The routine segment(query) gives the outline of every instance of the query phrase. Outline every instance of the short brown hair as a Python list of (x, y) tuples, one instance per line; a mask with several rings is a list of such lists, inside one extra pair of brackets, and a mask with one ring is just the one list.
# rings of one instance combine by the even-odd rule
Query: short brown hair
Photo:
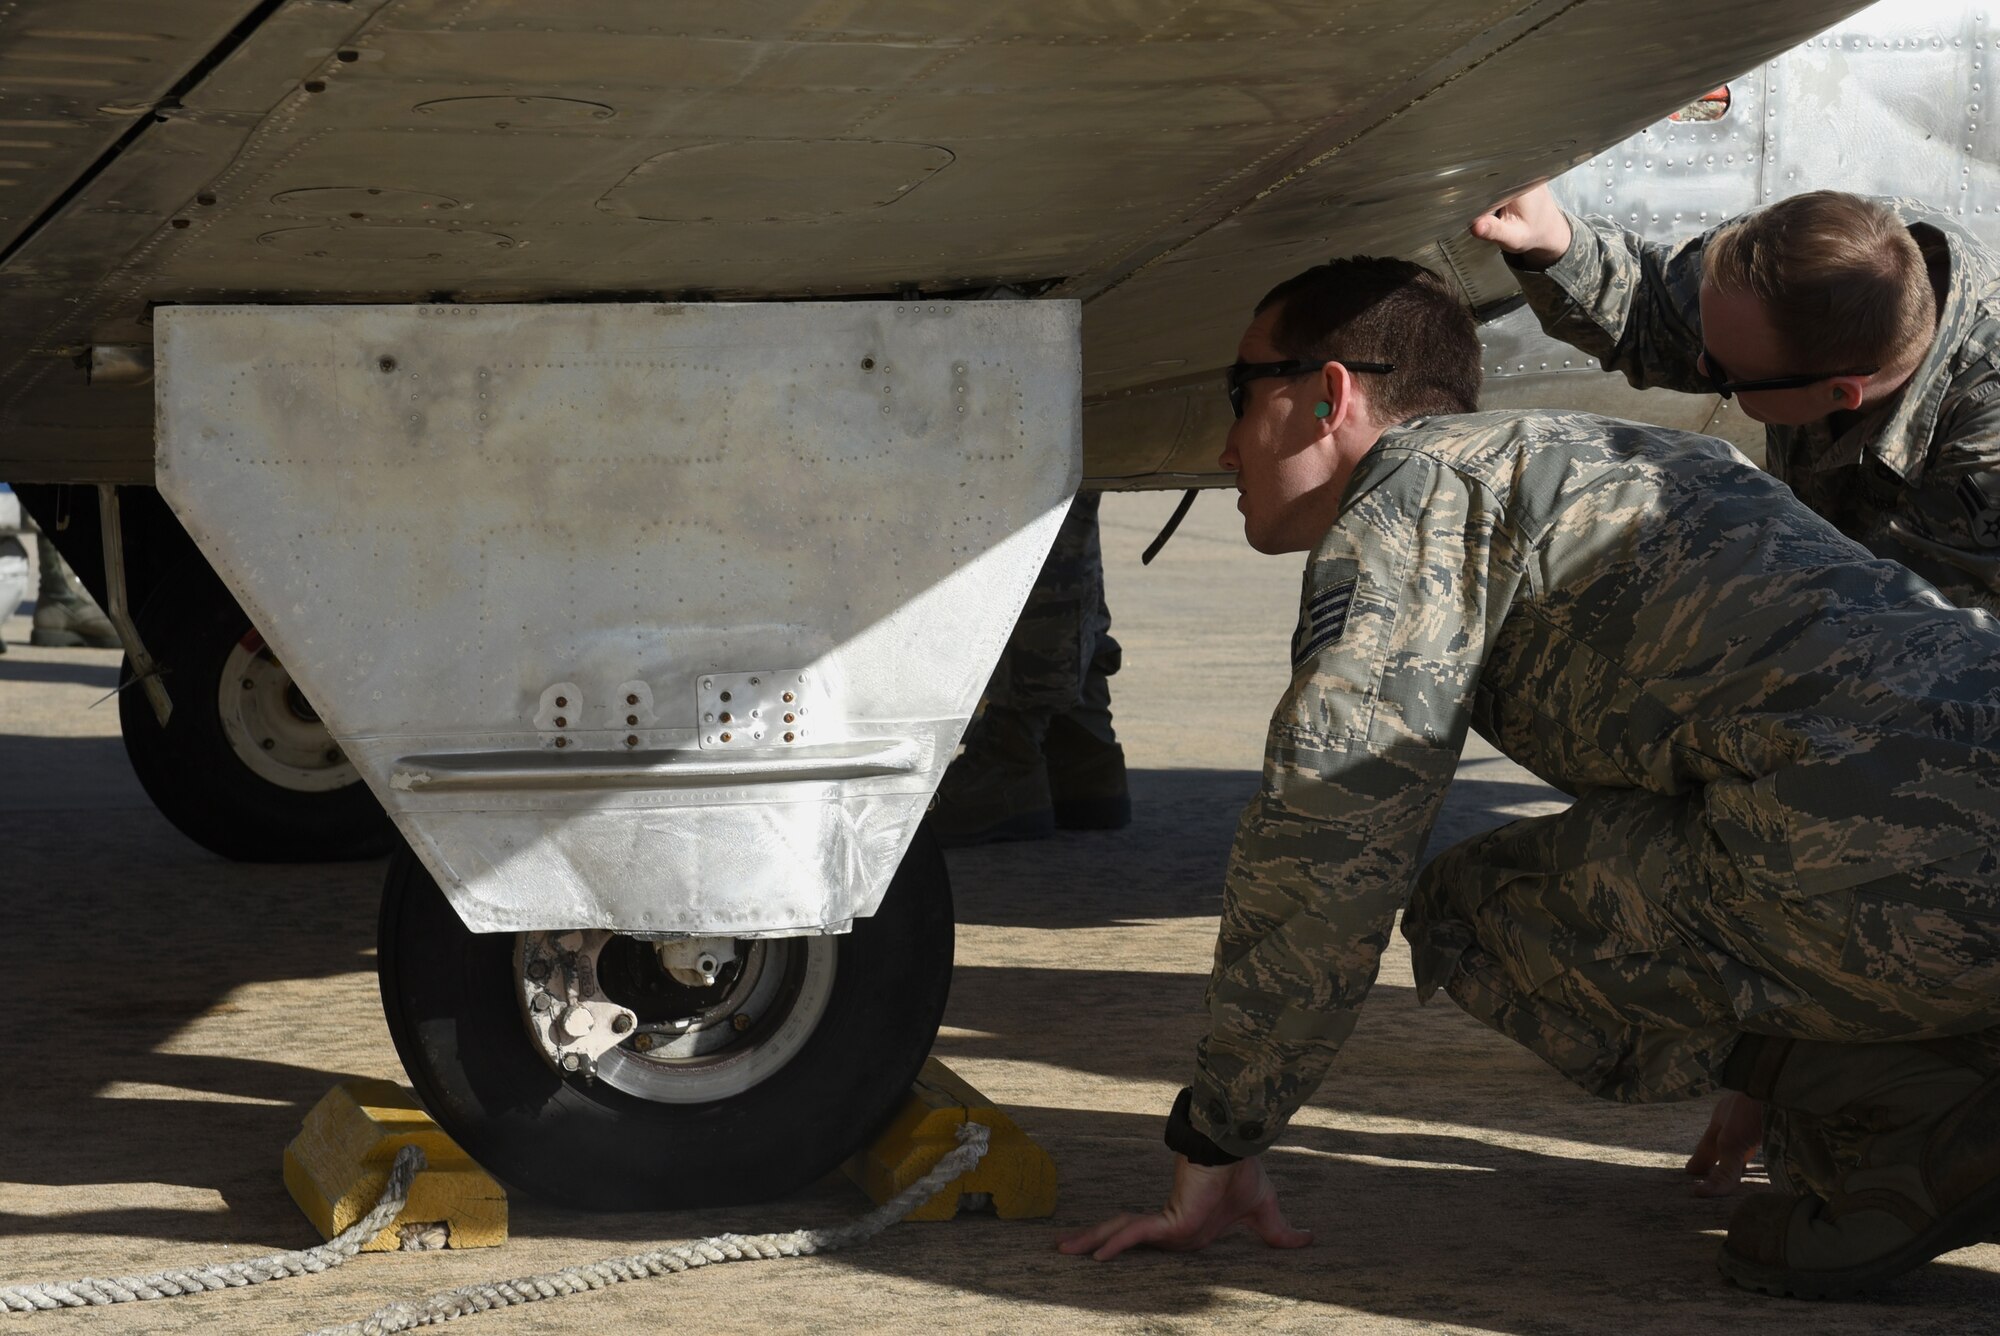
[(1936, 319), (1936, 303), (1922, 250), (1893, 209), (1877, 201), (1836, 191), (1815, 191), (1778, 201), (1717, 232), (1707, 243), (1703, 260), (1703, 279), (1722, 291), (1754, 297), (1765, 309), (1779, 337), (1799, 363), (1796, 372), (1836, 372), (1899, 367), (1929, 345)]
[(1275, 286), (1256, 306), (1257, 314), (1282, 303), (1273, 331), (1273, 343), (1288, 358), (1319, 361), (1350, 360), (1386, 362), (1397, 368), (1391, 374), (1367, 377), (1367, 396), (1374, 418), (1385, 427), (1417, 416), (1476, 412), (1482, 375), (1480, 345), (1472, 315), (1442, 278), (1420, 265), (1401, 259), (1359, 256), (1314, 266)]

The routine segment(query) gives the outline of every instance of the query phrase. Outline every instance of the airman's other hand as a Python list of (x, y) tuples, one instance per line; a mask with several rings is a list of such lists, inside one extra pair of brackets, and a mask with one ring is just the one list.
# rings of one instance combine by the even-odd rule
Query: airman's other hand
[(1268, 1246), (1294, 1249), (1311, 1243), (1311, 1232), (1292, 1228), (1284, 1218), (1274, 1189), (1256, 1156), (1225, 1166), (1199, 1166), (1177, 1155), (1173, 1188), (1164, 1210), (1154, 1214), (1124, 1213), (1060, 1240), (1059, 1250), (1069, 1255), (1088, 1253), (1103, 1262), (1136, 1245), (1178, 1251), (1197, 1250), (1241, 1223), (1248, 1226)]
[(1763, 1132), (1763, 1104), (1740, 1092), (1729, 1091), (1721, 1096), (1713, 1112), (1707, 1129), (1684, 1170), (1699, 1180), (1694, 1187), (1695, 1195), (1706, 1197), (1723, 1196), (1734, 1192), (1739, 1185), (1748, 1162), (1760, 1152)]
[(1469, 229), (1473, 236), (1490, 241), (1517, 258), (1521, 266), (1532, 270), (1545, 269), (1559, 261), (1568, 250), (1573, 236), (1569, 220), (1546, 183), (1541, 183), (1507, 200), (1473, 220)]

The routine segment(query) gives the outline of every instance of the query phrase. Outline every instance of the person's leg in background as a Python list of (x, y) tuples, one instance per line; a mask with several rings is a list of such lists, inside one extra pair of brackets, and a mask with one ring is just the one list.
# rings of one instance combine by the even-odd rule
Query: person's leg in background
[(1099, 493), (1085, 492), (1074, 500), (989, 684), (985, 709), (966, 731), (964, 752), (954, 761), (941, 786), (932, 816), (933, 830), (947, 847), (1047, 837), (1057, 829), (1115, 829), (1130, 822), (1130, 803), (1123, 754), (1112, 725), (1108, 678), (1120, 668), (1121, 649), (1110, 633), (1098, 525)]
[(56, 547), (45, 535), (38, 532), (36, 536), (40, 574), (30, 644), (43, 647), (82, 647), (118, 650), (122, 645), (106, 614), (78, 587)]

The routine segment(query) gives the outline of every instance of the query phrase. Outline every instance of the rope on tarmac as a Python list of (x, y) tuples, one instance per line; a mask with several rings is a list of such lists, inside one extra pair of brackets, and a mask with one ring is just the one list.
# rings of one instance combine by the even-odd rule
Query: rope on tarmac
[(399, 1149), (380, 1199), (367, 1215), (329, 1242), (310, 1249), (188, 1269), (170, 1269), (143, 1276), (93, 1278), (0, 1288), (0, 1310), (23, 1313), (161, 1299), (245, 1286), (333, 1269), (355, 1256), (372, 1237), (391, 1224), (404, 1207), (412, 1179), (427, 1164), (422, 1151), (412, 1144)]
[(477, 1313), (606, 1288), (619, 1283), (684, 1272), (714, 1263), (805, 1256), (852, 1246), (875, 1236), (954, 1180), (971, 1170), (986, 1153), (990, 1132), (984, 1125), (968, 1121), (957, 1129), (958, 1146), (944, 1156), (931, 1171), (883, 1205), (847, 1225), (829, 1229), (748, 1236), (725, 1234), (640, 1254), (615, 1257), (550, 1273), (449, 1290), (415, 1303), (389, 1305), (360, 1321), (315, 1332), (312, 1336), (387, 1336)]

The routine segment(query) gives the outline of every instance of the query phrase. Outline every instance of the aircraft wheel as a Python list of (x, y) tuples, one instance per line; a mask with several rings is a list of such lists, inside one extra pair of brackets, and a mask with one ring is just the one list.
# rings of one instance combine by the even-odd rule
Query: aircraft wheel
[[(811, 1185), (867, 1143), (897, 1109), (933, 1044), (947, 998), (953, 958), (953, 919), (946, 865), (928, 829), (920, 829), (877, 912), (843, 935), (726, 941), (696, 976), (665, 964), (658, 943), (606, 932), (472, 934), (407, 847), (392, 854), (379, 925), (379, 979), (389, 1028), (405, 1070), (428, 1111), (474, 1158), (503, 1181), (535, 1196), (587, 1210), (669, 1209), (762, 1201)], [(607, 1046), (590, 1061), (549, 1048), (579, 978), (605, 1018), (584, 1025)]]
[[(282, 665), (220, 583), (204, 572), (165, 580), (137, 618), (139, 633), (160, 667), (174, 707), (163, 729), (143, 688), (129, 685), (118, 697), (122, 736), (134, 771), (154, 804), (181, 832), (212, 852), (238, 861), (317, 862), (380, 857), (390, 849), (392, 828), (383, 810)], [(132, 677), (127, 659), (120, 680)]]

